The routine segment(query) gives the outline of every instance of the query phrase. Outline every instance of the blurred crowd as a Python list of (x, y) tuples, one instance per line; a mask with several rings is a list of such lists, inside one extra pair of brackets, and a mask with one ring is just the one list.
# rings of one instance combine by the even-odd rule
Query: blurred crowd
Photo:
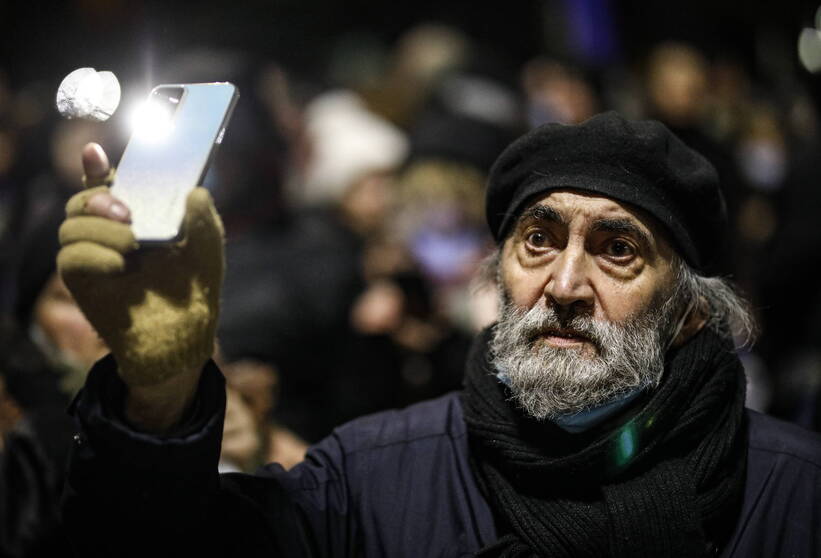
[[(752, 301), (762, 327), (759, 343), (740, 348), (748, 377), (748, 405), (821, 431), (821, 290), (812, 271), (821, 261), (821, 236), (815, 229), (821, 201), (817, 100), (795, 80), (789, 89), (769, 87), (737, 60), (705, 55), (694, 44), (660, 43), (643, 57), (603, 72), (540, 56), (514, 68), (455, 28), (429, 23), (409, 29), (388, 52), (356, 41), (334, 51), (323, 72), (313, 74), (247, 53), (193, 49), (167, 61), (156, 82), (233, 81), (243, 94), (215, 163), (205, 181), (225, 222), (227, 267), (216, 358), (226, 376), (229, 393), (222, 462), (224, 470), (249, 470), (272, 459), (289, 466), (301, 460), (307, 445), (329, 434), (334, 426), (360, 415), (408, 404), (459, 388), (471, 335), (495, 320), (496, 292), (472, 281), (491, 245), (484, 221), (484, 179), (499, 150), (524, 131), (547, 122), (576, 123), (610, 108), (633, 118), (658, 118), (715, 164), (724, 186), (731, 223), (722, 267), (712, 271), (730, 277)], [(0, 555), (26, 555), (59, 539), (56, 502), (72, 428), (65, 410), (94, 361), (107, 352), (54, 271), (58, 229), (65, 200), (81, 187), (80, 149), (87, 141), (99, 141), (116, 160), (125, 140), (110, 123), (58, 120), (51, 90), (39, 84), (11, 84), (0, 70), (0, 299), (2, 314), (0, 365), (0, 479), (8, 486), (26, 482), (27, 492), (0, 489), (0, 517), (14, 518), (0, 527)]]

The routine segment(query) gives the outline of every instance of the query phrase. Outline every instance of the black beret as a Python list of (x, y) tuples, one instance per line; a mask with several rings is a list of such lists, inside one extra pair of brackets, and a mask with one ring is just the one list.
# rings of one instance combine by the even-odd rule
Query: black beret
[(715, 261), (725, 240), (727, 222), (726, 207), (715, 168), (700, 154), (688, 147), (659, 121), (630, 121), (615, 112), (606, 112), (577, 125), (547, 124), (530, 131), (507, 147), (498, 158), (490, 171), (486, 196), (486, 215), (491, 232), (498, 243), (503, 242), (518, 215), (533, 196), (557, 189), (573, 189), (592, 192), (639, 207), (653, 216), (667, 229), (680, 255), (698, 271), (708, 270)]

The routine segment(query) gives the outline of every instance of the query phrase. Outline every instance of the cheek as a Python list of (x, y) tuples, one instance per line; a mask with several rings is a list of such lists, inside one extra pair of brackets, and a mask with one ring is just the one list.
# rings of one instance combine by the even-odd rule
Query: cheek
[(613, 322), (621, 322), (627, 319), (634, 314), (636, 308), (640, 308), (642, 304), (641, 297), (636, 294), (635, 290), (626, 285), (607, 281), (602, 281), (597, 290), (602, 312), (607, 320)]
[(640, 281), (622, 282), (601, 278), (597, 286), (597, 297), (601, 305), (602, 317), (613, 322), (624, 322), (646, 311), (654, 301), (656, 290), (651, 281)]
[(530, 308), (534, 306), (544, 294), (546, 275), (547, 275), (543, 269), (531, 268), (526, 268), (513, 264), (503, 266), (502, 275), (503, 285), (511, 303), (520, 308)]

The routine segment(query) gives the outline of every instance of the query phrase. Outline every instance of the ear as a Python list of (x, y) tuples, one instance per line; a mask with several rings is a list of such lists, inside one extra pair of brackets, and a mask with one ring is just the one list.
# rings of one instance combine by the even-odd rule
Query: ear
[(704, 299), (700, 298), (698, 303), (691, 309), (680, 331), (671, 344), (673, 348), (679, 347), (701, 330), (706, 324), (708, 320), (707, 305)]

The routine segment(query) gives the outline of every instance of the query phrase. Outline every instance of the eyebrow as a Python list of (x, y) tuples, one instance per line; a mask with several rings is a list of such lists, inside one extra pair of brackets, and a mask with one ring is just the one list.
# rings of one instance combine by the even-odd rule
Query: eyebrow
[[(625, 218), (614, 218), (610, 219), (598, 219), (592, 224), (591, 229), (596, 232), (604, 232), (629, 235), (635, 238), (642, 246), (645, 250), (649, 250), (652, 245), (650, 239), (647, 234), (632, 221)], [(568, 222), (557, 210), (550, 206), (540, 204), (532, 207), (523, 212), (519, 219), (520, 224), (525, 222), (530, 219), (555, 223), (555, 224), (567, 226)]]
[(649, 249), (651, 245), (650, 240), (646, 233), (639, 228), (635, 223), (627, 219), (598, 219), (593, 224), (591, 228), (593, 231), (614, 233), (621, 234), (626, 234), (634, 237), (638, 242), (642, 244), (645, 249)]
[(519, 220), (520, 224), (521, 223), (529, 219), (552, 222), (561, 225), (567, 225), (566, 221), (562, 215), (552, 207), (545, 205), (536, 205), (523, 212)]

